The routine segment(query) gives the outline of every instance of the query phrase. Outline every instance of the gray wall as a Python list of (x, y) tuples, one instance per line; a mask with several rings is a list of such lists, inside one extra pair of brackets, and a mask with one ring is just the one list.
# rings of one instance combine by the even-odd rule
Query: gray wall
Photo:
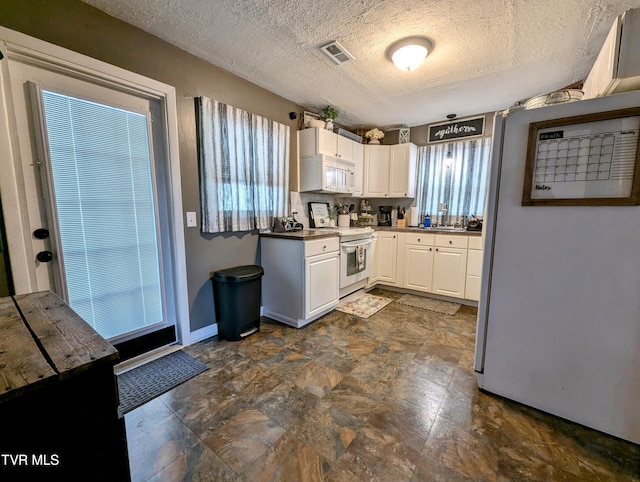
[[(302, 112), (302, 107), (201, 60), (159, 39), (77, 0), (0, 0), (0, 25), (18, 31), (174, 86), (176, 90), (179, 130), (179, 143), (184, 211), (195, 211), (200, 214), (194, 97), (204, 95), (291, 126), (292, 142), (292, 160), (296, 157), (296, 121), (290, 121), (289, 111)], [(230, 235), (205, 235), (195, 228), (185, 229), (187, 272), (191, 325), (192, 331), (210, 324), (215, 320), (210, 274), (217, 270), (241, 264), (255, 264), (258, 260), (258, 237), (255, 232)], [(292, 179), (297, 179), (296, 164), (291, 162)]]

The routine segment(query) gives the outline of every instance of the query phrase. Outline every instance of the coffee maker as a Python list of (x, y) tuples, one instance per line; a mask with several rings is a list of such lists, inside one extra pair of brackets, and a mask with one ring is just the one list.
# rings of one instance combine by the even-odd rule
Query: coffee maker
[(378, 221), (378, 226), (391, 226), (392, 222), (392, 217), (391, 215), (393, 208), (392, 206), (379, 206)]

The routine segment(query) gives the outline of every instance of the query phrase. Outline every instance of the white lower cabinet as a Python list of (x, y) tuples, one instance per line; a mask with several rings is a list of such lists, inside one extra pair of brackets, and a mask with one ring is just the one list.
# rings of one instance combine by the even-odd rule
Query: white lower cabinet
[[(454, 235), (412, 232), (381, 232), (375, 233), (379, 236), (374, 255), (379, 257), (377, 276), (369, 281), (370, 286), (376, 283), (394, 286), (456, 298), (478, 301), (479, 296), (482, 254), (482, 239), (478, 236)], [(396, 250), (396, 257), (389, 259), (393, 255), (394, 246)], [(381, 243), (381, 239), (387, 239)]]
[(461, 298), (465, 298), (465, 293), (467, 254), (467, 236), (460, 236), (435, 235), (435, 251), (433, 265), (433, 284), (432, 291), (438, 294), (452, 297)]
[(377, 283), (379, 279), (379, 275), (380, 257), (378, 246), (378, 241), (379, 233), (375, 231), (372, 238), (372, 263), (369, 277), (367, 283), (367, 288), (371, 287)]
[(264, 315), (294, 327), (298, 328), (307, 324), (332, 310), (339, 303), (339, 240), (337, 236), (304, 241), (282, 237), (272, 237), (262, 236), (260, 240), (261, 248), (261, 264), (264, 269), (264, 275), (262, 279), (262, 306)]
[(305, 258), (305, 307), (304, 320), (308, 319), (325, 312), (335, 306), (338, 299), (338, 290), (339, 284), (335, 282), (339, 277), (339, 257), (334, 253), (314, 256)]
[(480, 286), (482, 266), (482, 237), (469, 237), (466, 277), (465, 294), (465, 298), (470, 300), (479, 301), (480, 295)]
[(434, 250), (434, 235), (428, 234), (423, 234), (406, 233), (404, 243), (404, 287), (416, 290), (430, 292), (432, 289)]
[(398, 241), (399, 233), (393, 232), (380, 232), (377, 241), (376, 249), (379, 254), (378, 261), (378, 281), (385, 284), (394, 285), (398, 282), (397, 272), (398, 262)]

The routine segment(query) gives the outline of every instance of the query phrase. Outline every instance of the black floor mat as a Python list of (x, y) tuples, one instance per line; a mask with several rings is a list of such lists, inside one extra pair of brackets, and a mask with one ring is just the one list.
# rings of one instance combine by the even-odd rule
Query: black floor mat
[(182, 351), (177, 351), (157, 359), (118, 375), (118, 384), (120, 400), (120, 410), (123, 415), (208, 369), (206, 365)]

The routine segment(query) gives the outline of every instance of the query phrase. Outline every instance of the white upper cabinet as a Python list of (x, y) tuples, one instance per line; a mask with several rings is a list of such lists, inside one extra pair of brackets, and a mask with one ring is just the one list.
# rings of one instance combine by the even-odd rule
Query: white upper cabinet
[(383, 145), (365, 145), (364, 150), (364, 197), (388, 197), (389, 185), (390, 147)]
[(632, 9), (626, 11), (623, 15), (616, 18), (600, 52), (583, 86), (584, 99), (586, 99), (639, 89), (640, 89), (640, 57), (637, 52), (640, 44), (640, 9)]
[(354, 145), (359, 145), (358, 143), (346, 137), (337, 134), (330, 130), (319, 128), (309, 128), (298, 132), (299, 151), (300, 157), (311, 156), (318, 154), (323, 154), (339, 158), (350, 161), (354, 161)]
[(417, 149), (416, 145), (410, 143), (390, 145), (390, 164), (389, 193), (389, 197), (415, 197), (415, 183), (416, 167)]
[(364, 185), (364, 145), (326, 129), (318, 128), (309, 128), (304, 130), (298, 131), (298, 142), (299, 158), (302, 158), (322, 154), (334, 157), (355, 163), (354, 182), (352, 196), (358, 197), (363, 195)]
[(353, 153), (354, 145), (358, 145), (356, 142), (346, 137), (337, 134), (333, 134), (336, 136), (336, 157), (340, 157), (339, 158), (353, 161), (354, 159)]
[(358, 197), (363, 196), (364, 190), (364, 147), (362, 144), (354, 142), (352, 146), (353, 161), (355, 164), (355, 178), (353, 192), (353, 197)]
[(392, 145), (364, 145), (364, 197), (415, 197), (415, 180), (417, 147), (412, 143)]

